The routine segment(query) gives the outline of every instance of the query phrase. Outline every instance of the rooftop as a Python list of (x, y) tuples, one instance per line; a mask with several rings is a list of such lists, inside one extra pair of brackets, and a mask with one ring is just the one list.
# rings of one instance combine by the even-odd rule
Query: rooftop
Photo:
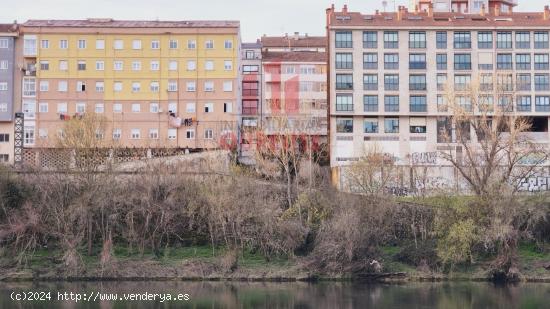
[(298, 47), (303, 48), (322, 47), (326, 47), (327, 43), (326, 37), (312, 36), (300, 36), (297, 32), (293, 35), (279, 36), (276, 37), (272, 36), (264, 36), (260, 39), (263, 47), (278, 47), (293, 48)]
[(262, 52), (262, 58), (264, 62), (327, 62), (327, 54), (324, 52), (295, 51), (294, 51), (290, 52)]
[(426, 11), (410, 12), (403, 7), (397, 12), (382, 13), (377, 11), (375, 14), (362, 14), (358, 12), (348, 12), (346, 7), (340, 13), (330, 9), (326, 11), (330, 14), (330, 27), (352, 27), (356, 26), (367, 27), (395, 27), (404, 28), (427, 27), (504, 27), (508, 26), (521, 27), (550, 27), (550, 11), (547, 7), (543, 12), (519, 12), (494, 14), (494, 12), (483, 14), (468, 14), (449, 12), (430, 12)]
[(92, 28), (96, 27), (103, 28), (200, 28), (204, 27), (231, 28), (238, 28), (240, 25), (239, 21), (158, 21), (116, 20), (109, 18), (89, 18), (84, 20), (29, 20), (22, 25), (26, 27), (71, 27)]
[(17, 24), (12, 23), (10, 24), (0, 24), (0, 33), (16, 33), (17, 31)]

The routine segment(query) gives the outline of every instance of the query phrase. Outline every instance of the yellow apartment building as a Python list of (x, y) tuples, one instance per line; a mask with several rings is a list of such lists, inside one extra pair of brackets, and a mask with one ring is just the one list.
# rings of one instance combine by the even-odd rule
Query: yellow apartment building
[(59, 137), (63, 136), (62, 126), (66, 120), (84, 113), (96, 113), (104, 115), (108, 123), (104, 132), (98, 132), (98, 137), (111, 141), (121, 147), (136, 148), (168, 148), (205, 149), (218, 147), (222, 139), (237, 132), (239, 92), (240, 24), (235, 21), (122, 21), (110, 19), (88, 19), (84, 20), (29, 20), (21, 26), (22, 47), (23, 53), (22, 108), (25, 115), (24, 140), (25, 147), (44, 148), (55, 148)]

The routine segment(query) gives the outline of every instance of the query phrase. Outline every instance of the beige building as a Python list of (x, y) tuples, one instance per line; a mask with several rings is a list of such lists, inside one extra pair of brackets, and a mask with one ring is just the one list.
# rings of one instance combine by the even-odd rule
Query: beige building
[(98, 138), (111, 142), (122, 148), (169, 148), (197, 150), (219, 147), (220, 141), (236, 133), (239, 101), (240, 31), (239, 21), (124, 21), (109, 19), (89, 19), (85, 20), (29, 20), (21, 26), (25, 75), (22, 80), (22, 104), (25, 115), (25, 146), (31, 148), (56, 147), (57, 141), (63, 134), (63, 123), (84, 113), (102, 114), (108, 121), (104, 132), (98, 132)]
[[(498, 0), (484, 1), (427, 1), (419, 0), (412, 11), (400, 6), (397, 12), (382, 13), (378, 12), (367, 13), (351, 12), (345, 6), (341, 12), (329, 7), (327, 14), (329, 50), (330, 153), (334, 181), (340, 188), (345, 180), (345, 167), (363, 155), (366, 149), (377, 147), (390, 156), (401, 166), (428, 166), (441, 167), (449, 164), (440, 160), (437, 153), (447, 145), (439, 135), (452, 131), (451, 112), (445, 109), (445, 85), (449, 84), (458, 89), (478, 79), (492, 104), (511, 104), (515, 113), (529, 117), (534, 125), (528, 135), (539, 143), (549, 143), (550, 90), (549, 43), (550, 10), (547, 6), (544, 11), (529, 13), (512, 11), (517, 1)], [(496, 95), (496, 83), (510, 85), (510, 94), (506, 102)], [(468, 104), (464, 98), (456, 97), (460, 104)], [(541, 174), (542, 181), (548, 181), (550, 176)]]

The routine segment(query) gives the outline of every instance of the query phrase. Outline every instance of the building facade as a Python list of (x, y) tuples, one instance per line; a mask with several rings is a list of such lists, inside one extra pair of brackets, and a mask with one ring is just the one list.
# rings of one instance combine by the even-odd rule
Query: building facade
[(357, 160), (369, 149), (376, 148), (389, 155), (401, 166), (442, 166), (447, 164), (438, 158), (437, 154), (448, 143), (439, 137), (451, 128), (451, 112), (445, 109), (445, 86), (452, 85), (456, 90), (478, 80), (493, 105), (502, 103), (496, 95), (497, 85), (516, 85), (510, 87), (509, 100), (515, 113), (531, 118), (533, 125), (528, 135), (537, 142), (546, 143), (550, 142), (549, 125), (550, 108), (549, 43), (550, 11), (547, 6), (542, 13), (513, 12), (516, 1), (499, 0), (481, 1), (427, 1), (419, 0), (412, 12), (401, 6), (397, 12), (365, 14), (348, 11), (346, 6), (339, 12), (332, 7), (327, 10), (327, 30), (329, 47), (330, 157), (334, 183), (341, 188), (345, 178), (345, 167)]
[(14, 113), (17, 109), (15, 93), (15, 89), (16, 85), (15, 80), (18, 72), (15, 55), (16, 55), (16, 41), (18, 34), (17, 24), (0, 24), (0, 163), (13, 163), (14, 157)]
[(98, 132), (98, 137), (124, 148), (173, 148), (202, 149), (217, 148), (225, 135), (236, 131), (240, 98), (239, 83), (240, 49), (240, 22), (228, 21), (121, 21), (110, 19), (89, 19), (85, 20), (29, 20), (21, 26), (25, 75), (22, 79), (22, 108), (25, 115), (25, 146), (40, 148), (56, 147), (56, 141), (63, 136), (62, 128), (65, 121), (85, 113), (95, 113), (103, 115), (107, 121), (105, 132)]
[(241, 117), (240, 121), (241, 129), (241, 139), (240, 156), (242, 161), (253, 156), (256, 142), (256, 132), (261, 129), (262, 121), (262, 100), (263, 96), (262, 87), (263, 76), (262, 67), (262, 59), (261, 42), (254, 43), (243, 43), (242, 47), (241, 88), (241, 96), (242, 100), (240, 106)]
[(261, 37), (262, 47), (263, 83), (262, 87), (264, 95), (262, 110), (262, 115), (264, 130), (267, 134), (276, 134), (282, 130), (287, 130), (294, 133), (318, 137), (318, 143), (325, 142), (327, 133), (326, 64), (326, 37), (313, 37), (296, 33), (292, 36), (272, 37), (265, 36)]

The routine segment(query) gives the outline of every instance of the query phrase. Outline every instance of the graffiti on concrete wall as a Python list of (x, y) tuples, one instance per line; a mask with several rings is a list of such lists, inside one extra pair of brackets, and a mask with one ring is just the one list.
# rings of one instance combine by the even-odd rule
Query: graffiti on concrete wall
[(411, 154), (411, 161), (413, 165), (436, 165), (438, 156), (437, 152), (415, 152)]
[(529, 176), (522, 179), (518, 183), (520, 191), (529, 192), (541, 192), (550, 191), (550, 174), (546, 173), (534, 173)]

